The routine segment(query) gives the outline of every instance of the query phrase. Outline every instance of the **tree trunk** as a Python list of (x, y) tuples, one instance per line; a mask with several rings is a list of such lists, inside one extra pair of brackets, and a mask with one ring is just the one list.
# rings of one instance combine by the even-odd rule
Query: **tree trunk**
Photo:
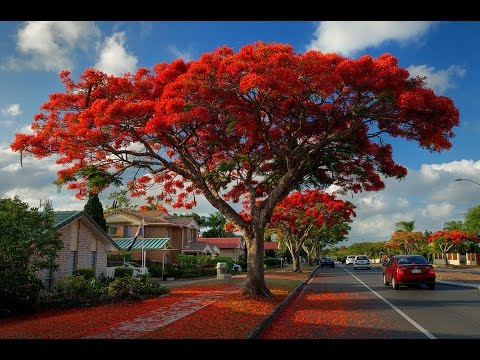
[(300, 250), (296, 251), (292, 254), (292, 268), (293, 272), (302, 272), (300, 266)]
[(448, 261), (447, 254), (446, 252), (443, 253), (445, 265), (448, 265)]
[(254, 298), (265, 297), (271, 297), (272, 295), (266, 285), (264, 275), (264, 233), (263, 229), (257, 229), (256, 233), (252, 237), (248, 234), (244, 234), (247, 247), (247, 272), (246, 285), (243, 294), (245, 296)]

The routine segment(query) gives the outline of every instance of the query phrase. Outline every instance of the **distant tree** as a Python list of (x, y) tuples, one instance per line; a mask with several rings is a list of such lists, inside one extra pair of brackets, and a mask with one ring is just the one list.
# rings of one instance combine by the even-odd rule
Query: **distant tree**
[(103, 207), (99, 199), (98, 194), (90, 194), (86, 204), (84, 206), (84, 210), (87, 214), (91, 216), (94, 221), (104, 230), (107, 231), (107, 226), (105, 217)]
[(463, 230), (463, 225), (462, 221), (446, 221), (448, 222), (444, 222), (443, 230)]
[(21, 201), (17, 196), (12, 199), (6, 198), (0, 200), (0, 312), (19, 313), (33, 309), (36, 303), (38, 292), (43, 286), (37, 272), (47, 269), (56, 269), (55, 260), (59, 251), (62, 247), (58, 232), (54, 229), (55, 221), (55, 216), (50, 204), (46, 204), (41, 212), (37, 207), (29, 209), (28, 204)]
[(480, 235), (480, 206), (475, 206), (477, 207), (470, 208), (465, 215), (464, 225), (464, 229), (467, 233), (476, 235)]
[(437, 231), (430, 235), (427, 240), (432, 245), (434, 250), (440, 251), (443, 255), (445, 261), (445, 265), (448, 265), (447, 253), (456, 246), (473, 241), (478, 243), (480, 241), (480, 237), (476, 235), (468, 233), (462, 230), (440, 230), (442, 231)]
[(226, 225), (228, 222), (227, 218), (219, 212), (216, 212), (211, 214), (205, 218), (203, 224), (208, 230), (201, 233), (203, 237), (211, 238), (216, 237), (234, 237), (235, 233), (226, 229)]
[(401, 231), (412, 232), (414, 228), (414, 225), (415, 221), (402, 221), (395, 223), (395, 231)]
[(302, 192), (300, 191), (293, 192), (278, 204), (274, 211), (271, 221), (268, 226), (276, 229), (277, 236), (283, 241), (290, 252), (292, 256), (292, 268), (294, 272), (301, 272), (299, 257), (305, 241), (309, 238), (321, 239), (323, 235), (327, 235), (329, 227), (347, 222), (351, 222), (355, 214), (353, 204), (338, 199), (334, 196), (317, 189), (311, 190), (308, 189)]
[(138, 206), (136, 205), (132, 205), (130, 196), (127, 196), (128, 192), (128, 190), (124, 189), (123, 190), (115, 191), (111, 193), (108, 197), (109, 200), (113, 200), (112, 205), (105, 208), (106, 211), (119, 210), (136, 210)]
[(401, 250), (405, 254), (418, 253), (422, 247), (426, 244), (426, 238), (422, 232), (404, 231), (399, 230), (394, 233), (389, 241), (389, 244), (394, 247)]
[(174, 217), (193, 217), (196, 221), (200, 227), (204, 227), (206, 222), (206, 217), (204, 216), (202, 216), (194, 212), (190, 213), (186, 213), (182, 214), (174, 213), (170, 214)]

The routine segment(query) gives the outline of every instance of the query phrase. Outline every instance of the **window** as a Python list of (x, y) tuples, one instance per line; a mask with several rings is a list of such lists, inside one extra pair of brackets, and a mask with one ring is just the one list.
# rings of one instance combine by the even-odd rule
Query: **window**
[(124, 232), (123, 237), (127, 238), (132, 237), (132, 226), (127, 226), (129, 225), (125, 226), (124, 225), (123, 230)]
[(90, 268), (95, 269), (96, 267), (96, 251), (91, 251), (90, 258)]
[(44, 286), (46, 291), (48, 292), (51, 290), (53, 278), (53, 270), (51, 269), (44, 269)]
[(68, 266), (68, 270), (70, 274), (73, 274), (77, 267), (77, 260), (78, 262), (77, 255), (77, 251), (71, 251), (70, 253)]
[(116, 235), (118, 230), (119, 229), (115, 226), (110, 226), (108, 229), (108, 234), (111, 235)]

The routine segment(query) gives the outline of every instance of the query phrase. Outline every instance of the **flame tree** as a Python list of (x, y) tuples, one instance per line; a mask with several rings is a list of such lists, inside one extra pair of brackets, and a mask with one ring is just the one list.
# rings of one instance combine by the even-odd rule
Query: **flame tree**
[[(312, 190), (308, 189), (303, 192), (298, 191), (294, 192), (279, 202), (274, 211), (271, 221), (268, 226), (275, 228), (278, 236), (285, 244), (292, 256), (292, 270), (296, 272), (301, 272), (299, 258), (301, 249), (308, 238), (315, 238), (320, 242), (323, 236), (328, 236), (330, 232), (328, 230), (336, 225), (351, 222), (355, 214), (353, 204), (341, 200), (337, 200), (335, 196), (323, 192), (317, 189)], [(336, 234), (339, 238), (343, 238), (346, 233)], [(343, 227), (343, 231), (348, 231), (349, 227)]]
[[(410, 78), (407, 70), (398, 66), (396, 58), (389, 54), (351, 59), (315, 51), (295, 53), (291, 45), (257, 42), (235, 51), (228, 47), (221, 47), (187, 63), (181, 60), (154, 65), (153, 71), (142, 67), (133, 74), (111, 76), (91, 68), (84, 71), (76, 83), (65, 70), (60, 75), (66, 91), (51, 94), (32, 124), (33, 134), (17, 134), (11, 148), (24, 156), (32, 154), (38, 158), (54, 156), (62, 168), (57, 174), (57, 182), (77, 191), (78, 198), (86, 196), (88, 191), (99, 192), (116, 180), (130, 187), (132, 195), (191, 209), (196, 203), (195, 195), (201, 194), (241, 231), (246, 240), (248, 269), (244, 295), (271, 296), (265, 283), (263, 261), (265, 228), (277, 203), (294, 190), (306, 186), (323, 188), (336, 183), (344, 192), (377, 191), (385, 188), (381, 176), (403, 178), (408, 171), (393, 161), (390, 137), (399, 137), (416, 142), (423, 148), (438, 152), (451, 147), (452, 129), (459, 124), (459, 115), (451, 99), (437, 95), (418, 78)], [(89, 166), (102, 170), (104, 181), (97, 181), (95, 188), (88, 189), (87, 178), (81, 170)], [(247, 219), (236, 211), (236, 202), (241, 202), (251, 216)]]
[(445, 265), (448, 265), (447, 252), (454, 248), (456, 246), (463, 243), (473, 241), (480, 242), (480, 237), (476, 235), (470, 234), (462, 230), (441, 230), (433, 233), (428, 237), (427, 241), (432, 245), (435, 250), (439, 250), (443, 254)]

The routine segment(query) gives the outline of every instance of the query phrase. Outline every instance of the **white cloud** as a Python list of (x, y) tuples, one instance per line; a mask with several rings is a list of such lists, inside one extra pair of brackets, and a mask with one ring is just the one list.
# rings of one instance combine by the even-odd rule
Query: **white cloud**
[(452, 65), (446, 69), (442, 69), (436, 70), (435, 67), (426, 65), (412, 65), (407, 68), (409, 72), (411, 77), (422, 76), (426, 76), (426, 82), (427, 86), (434, 90), (435, 92), (442, 93), (451, 88), (455, 87), (454, 78), (463, 77), (467, 71), (465, 69), (457, 65)]
[(182, 58), (185, 62), (189, 62), (189, 61), (193, 60), (193, 56), (190, 50), (186, 50), (182, 51), (178, 49), (175, 45), (170, 45), (169, 44), (168, 49), (174, 56), (178, 58)]
[(451, 203), (447, 202), (444, 202), (440, 204), (431, 204), (427, 205), (425, 209), (422, 212), (423, 215), (428, 217), (429, 216), (432, 218), (442, 218), (446, 216), (451, 214), (454, 208), (454, 207)]
[(361, 50), (371, 47), (376, 47), (381, 45), (388, 41), (397, 41), (403, 43), (410, 41), (418, 41), (431, 27), (434, 22), (422, 21), (323, 21), (318, 24), (314, 34), (314, 38), (307, 48), (321, 51), (327, 53), (334, 52), (339, 53), (345, 56), (351, 56)]
[(120, 76), (127, 72), (134, 73), (136, 70), (138, 60), (136, 56), (128, 53), (125, 47), (126, 37), (125, 32), (116, 32), (110, 37), (106, 38), (104, 42), (98, 46), (99, 58), (95, 66), (95, 68), (109, 74)]
[(385, 208), (386, 205), (381, 195), (378, 195), (374, 196), (369, 196), (361, 199), (361, 201), (364, 205), (365, 207), (378, 210)]
[(30, 21), (24, 23), (19, 29), (16, 34), (17, 48), (22, 56), (13, 56), (7, 59), (0, 66), (1, 70), (10, 70), (21, 71), (27, 69), (52, 71), (73, 70), (73, 56), (72, 52), (76, 49), (88, 50), (91, 41), (100, 35), (100, 31), (96, 25), (92, 22), (72, 21)]
[(20, 104), (11, 104), (1, 110), (1, 112), (3, 115), (16, 116), (21, 115), (23, 112), (20, 107)]

